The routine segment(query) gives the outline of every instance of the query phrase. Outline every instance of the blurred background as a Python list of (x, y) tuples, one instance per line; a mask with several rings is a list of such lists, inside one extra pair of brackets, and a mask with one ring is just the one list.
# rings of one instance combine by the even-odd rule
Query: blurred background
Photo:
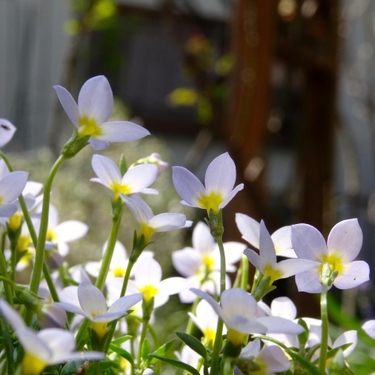
[[(70, 136), (73, 129), (55, 96), (53, 84), (62, 84), (76, 97), (83, 82), (94, 75), (103, 74), (109, 79), (116, 99), (115, 112), (145, 126), (157, 140), (149, 146), (146, 140), (133, 147), (134, 159), (142, 152), (157, 151), (173, 165), (183, 165), (201, 177), (212, 158), (227, 150), (236, 162), (239, 182), (245, 182), (245, 189), (225, 210), (226, 240), (241, 240), (233, 220), (236, 212), (245, 213), (258, 220), (264, 219), (270, 232), (284, 225), (300, 222), (312, 224), (326, 235), (335, 222), (357, 216), (364, 233), (364, 243), (361, 255), (375, 270), (375, 149), (374, 145), (375, 85), (375, 2), (370, 0), (119, 0), (0, 0), (0, 116), (10, 120), (19, 128), (7, 151), (22, 151), (37, 177), (43, 155), (55, 155)], [(348, 308), (353, 314), (359, 305), (363, 318), (374, 316), (372, 287), (370, 282)], [(164, 199), (168, 208), (178, 210), (179, 200), (172, 190), (169, 176), (163, 186), (170, 189)], [(86, 188), (82, 188), (79, 199), (87, 199)], [(301, 309), (311, 310), (300, 298)]]

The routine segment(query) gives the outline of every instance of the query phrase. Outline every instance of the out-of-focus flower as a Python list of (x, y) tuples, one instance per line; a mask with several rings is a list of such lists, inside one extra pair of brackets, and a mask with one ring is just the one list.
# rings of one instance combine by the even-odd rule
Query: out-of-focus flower
[(158, 176), (167, 168), (169, 164), (167, 162), (163, 161), (160, 154), (158, 153), (153, 153), (149, 156), (138, 160), (129, 167), (129, 169), (141, 164), (154, 164), (157, 166), (158, 170)]
[(295, 276), (298, 290), (310, 293), (320, 293), (322, 289), (321, 280), (323, 270), (328, 268), (332, 276), (331, 284), (340, 289), (346, 289), (353, 288), (369, 280), (369, 265), (364, 261), (353, 261), (357, 256), (361, 248), (363, 239), (362, 231), (358, 223), (357, 219), (349, 219), (337, 223), (332, 229), (328, 237), (327, 243), (322, 235), (317, 229), (310, 225), (306, 224), (298, 224), (292, 226), (292, 242), (294, 250), (299, 258), (312, 260), (321, 264), (315, 269), (301, 273)]
[(149, 131), (140, 126), (128, 121), (107, 121), (112, 112), (113, 106), (113, 96), (111, 88), (107, 79), (103, 76), (96, 76), (86, 81), (79, 92), (78, 99), (78, 103), (76, 103), (72, 96), (64, 87), (57, 85), (54, 88), (61, 104), (72, 123), (77, 127), (79, 137), (88, 135), (90, 138), (89, 142), (94, 149), (99, 150), (108, 147), (110, 142), (124, 142), (136, 140), (144, 137), (150, 134)]
[[(172, 261), (175, 268), (179, 273), (190, 281), (192, 286), (213, 294), (219, 290), (220, 278), (219, 279), (220, 263), (220, 252), (218, 246), (211, 235), (209, 227), (201, 221), (194, 227), (192, 238), (192, 247), (186, 247), (183, 249), (172, 252)], [(238, 242), (224, 242), (224, 247), (226, 262), (226, 272), (236, 272), (235, 264), (239, 261), (246, 246)], [(186, 290), (179, 294), (180, 300), (184, 303), (190, 303), (194, 301), (196, 297), (190, 290)], [(226, 285), (231, 285), (229, 279)]]
[(10, 121), (6, 119), (0, 118), (0, 148), (7, 144), (12, 138), (16, 130), (16, 128)]
[(181, 203), (185, 205), (199, 208), (206, 209), (209, 215), (211, 209), (216, 213), (225, 207), (244, 186), (243, 184), (239, 184), (234, 188), (236, 177), (236, 168), (234, 162), (227, 152), (215, 158), (209, 165), (205, 174), (205, 187), (195, 175), (185, 168), (181, 167), (173, 167), (173, 180), (175, 188), (182, 199)]
[[(84, 279), (80, 284), (77, 289), (71, 287), (64, 293), (59, 295), (62, 302), (55, 303), (66, 311), (76, 314), (82, 315), (86, 318), (91, 321), (93, 330), (97, 333), (98, 337), (102, 338), (106, 332), (107, 324), (112, 321), (120, 318), (126, 315), (127, 311), (135, 304), (142, 300), (143, 295), (140, 293), (130, 295), (120, 298), (116, 301), (108, 309), (103, 293), (86, 279)], [(79, 304), (77, 304), (77, 296)]]
[(162, 280), (162, 269), (158, 262), (152, 258), (145, 258), (139, 262), (134, 274), (134, 280), (129, 280), (128, 284), (127, 293), (143, 293), (143, 297), (146, 302), (149, 302), (154, 297), (154, 306), (159, 307), (168, 301), (170, 295), (179, 293), (180, 291), (189, 287), (189, 283), (186, 279), (179, 277), (173, 277)]
[(240, 354), (240, 358), (250, 359), (257, 367), (254, 373), (265, 375), (274, 375), (278, 373), (287, 371), (290, 367), (290, 363), (288, 359), (281, 348), (276, 346), (265, 347), (261, 349), (261, 343), (259, 339), (255, 339), (247, 344), (242, 350)]
[[(260, 227), (260, 223), (245, 214), (237, 213), (236, 216), (236, 223), (239, 230), (242, 235), (242, 238), (255, 248), (259, 250)], [(296, 258), (297, 256), (292, 248), (291, 237), (291, 226), (284, 226), (274, 232), (271, 236), (275, 249), (276, 255), (291, 258)]]
[(98, 155), (94, 155), (92, 159), (92, 166), (95, 172), (98, 177), (90, 179), (91, 181), (100, 183), (114, 192), (114, 201), (121, 195), (119, 194), (127, 195), (136, 193), (155, 194), (159, 193), (154, 189), (148, 188), (155, 180), (157, 176), (157, 166), (153, 164), (142, 164), (131, 168), (122, 176), (118, 167), (112, 160), (104, 156)]
[(164, 232), (178, 229), (188, 227), (191, 225), (191, 221), (187, 221), (185, 215), (178, 213), (163, 213), (156, 215), (154, 215), (151, 209), (138, 195), (133, 195), (131, 198), (121, 193), (121, 198), (126, 204), (136, 219), (141, 225), (139, 235), (144, 235), (145, 239), (145, 243), (148, 243), (152, 235), (156, 232)]
[(75, 360), (100, 360), (105, 358), (105, 354), (98, 352), (74, 352), (75, 346), (75, 340), (73, 334), (68, 331), (56, 328), (44, 329), (38, 332), (28, 328), (15, 310), (11, 307), (4, 300), (0, 300), (0, 312), (12, 327), (16, 334), (25, 352), (22, 364), (23, 368), (23, 374), (32, 375), (39, 375), (43, 370), (47, 366)]
[(28, 176), (28, 172), (19, 171), (15, 171), (17, 172), (12, 172), (3, 177), (0, 181), (0, 217), (9, 217), (15, 214), (17, 210), (17, 205), (14, 203), (21, 194), (25, 187), (27, 180)]

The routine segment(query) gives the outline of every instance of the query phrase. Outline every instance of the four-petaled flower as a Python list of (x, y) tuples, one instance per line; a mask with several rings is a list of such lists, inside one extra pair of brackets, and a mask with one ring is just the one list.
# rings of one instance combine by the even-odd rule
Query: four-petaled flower
[(299, 291), (311, 293), (320, 293), (322, 289), (321, 279), (323, 271), (326, 273), (328, 268), (332, 277), (329, 288), (333, 282), (333, 285), (340, 289), (347, 289), (355, 287), (370, 279), (369, 278), (369, 265), (364, 261), (353, 261), (357, 256), (361, 248), (363, 238), (362, 231), (358, 223), (357, 219), (349, 219), (337, 223), (332, 229), (328, 237), (327, 243), (322, 235), (317, 229), (310, 225), (306, 224), (298, 224), (292, 226), (292, 242), (294, 250), (299, 258), (312, 260), (320, 263), (319, 267), (296, 275), (296, 281)]
[(173, 180), (175, 188), (182, 199), (181, 203), (185, 205), (199, 208), (206, 209), (209, 215), (211, 209), (217, 213), (222, 209), (233, 199), (237, 192), (243, 189), (244, 185), (240, 184), (234, 188), (236, 177), (236, 168), (234, 162), (227, 152), (215, 158), (209, 165), (205, 174), (205, 187), (195, 175), (185, 168), (181, 167), (173, 167)]
[(100, 183), (110, 189), (114, 192), (114, 200), (117, 200), (120, 196), (120, 194), (127, 195), (136, 193), (155, 194), (159, 193), (154, 189), (148, 188), (155, 180), (157, 176), (157, 166), (153, 164), (141, 164), (128, 169), (128, 171), (122, 176), (118, 167), (112, 160), (104, 156), (98, 155), (93, 155), (92, 164), (93, 169), (98, 177), (89, 179), (92, 181)]
[(120, 318), (126, 315), (128, 310), (137, 303), (142, 300), (143, 296), (141, 293), (134, 294), (120, 298), (116, 301), (108, 308), (103, 293), (88, 280), (84, 279), (77, 288), (75, 287), (66, 287), (60, 294), (60, 301), (71, 301), (69, 302), (58, 302), (56, 304), (68, 312), (81, 315), (91, 321), (93, 330), (95, 331), (99, 338), (102, 338), (106, 332), (107, 324), (112, 321)]
[(28, 328), (15, 310), (6, 302), (0, 299), (0, 312), (12, 327), (16, 334), (25, 352), (22, 364), (23, 368), (23, 374), (32, 375), (39, 375), (46, 366), (58, 364), (65, 362), (79, 360), (101, 360), (105, 358), (105, 354), (100, 352), (74, 352), (75, 346), (75, 340), (72, 333), (63, 329), (53, 328), (44, 329), (38, 332)]
[(140, 126), (128, 121), (107, 121), (112, 112), (113, 106), (113, 96), (111, 88), (107, 79), (103, 76), (96, 76), (86, 81), (79, 92), (78, 99), (78, 103), (76, 103), (72, 96), (64, 87), (57, 85), (54, 88), (61, 104), (72, 123), (76, 126), (79, 137), (88, 135), (90, 138), (89, 142), (94, 149), (99, 150), (108, 147), (110, 142), (125, 142), (140, 139), (150, 134), (148, 130)]

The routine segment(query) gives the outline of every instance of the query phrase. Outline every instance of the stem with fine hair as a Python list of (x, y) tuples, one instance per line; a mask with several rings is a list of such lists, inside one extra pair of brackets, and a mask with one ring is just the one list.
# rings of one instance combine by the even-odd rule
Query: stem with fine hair
[(328, 312), (327, 296), (328, 292), (328, 287), (326, 283), (322, 283), (322, 290), (320, 299), (321, 315), (322, 324), (321, 329), (321, 342), (320, 351), (319, 366), (319, 370), (322, 375), (326, 375), (326, 365), (328, 346), (329, 331)]

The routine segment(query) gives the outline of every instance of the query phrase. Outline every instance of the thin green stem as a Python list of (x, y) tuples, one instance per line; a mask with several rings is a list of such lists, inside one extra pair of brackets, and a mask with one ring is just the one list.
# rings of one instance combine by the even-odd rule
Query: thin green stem
[[(3, 276), (5, 279), (10, 280), (9, 273), (8, 275), (6, 261), (4, 255), (5, 240), (6, 236), (6, 232), (5, 231), (2, 235), (1, 241), (0, 258), (0, 271)], [(4, 287), (5, 297), (8, 303), (12, 306), (13, 306), (13, 295), (12, 288), (11, 284), (4, 282), (3, 283)]]
[(109, 269), (113, 254), (116, 243), (121, 222), (122, 214), (122, 210), (123, 204), (118, 211), (116, 210), (117, 206), (113, 208), (112, 219), (112, 225), (110, 235), (107, 243), (107, 247), (102, 260), (101, 266), (98, 277), (96, 281), (96, 287), (102, 290), (104, 286), (105, 282)]
[(217, 325), (216, 333), (213, 350), (211, 364), (211, 370), (210, 375), (214, 375), (218, 374), (219, 371), (218, 364), (220, 352), (222, 345), (222, 339), (223, 321), (219, 318)]
[[(52, 187), (53, 181), (55, 177), (57, 172), (62, 165), (67, 159), (61, 154), (54, 164), (51, 169), (44, 188), (43, 201), (40, 226), (38, 239), (35, 254), (35, 259), (34, 266), (31, 278), (30, 287), (30, 291), (37, 294), (41, 278), (42, 270), (43, 272), (44, 259), (45, 245), (48, 227), (49, 210), (50, 202), (50, 198)], [(30, 309), (26, 311), (25, 321), (27, 325), (30, 325), (33, 313)]]
[(142, 356), (142, 348), (144, 341), (146, 338), (147, 331), (148, 329), (149, 317), (144, 317), (142, 321), (142, 329), (139, 344), (138, 354), (137, 357), (137, 366), (139, 370), (140, 368)]
[(328, 292), (328, 287), (326, 283), (322, 283), (322, 290), (320, 299), (321, 315), (322, 324), (321, 329), (321, 342), (320, 351), (319, 366), (319, 370), (322, 375), (326, 375), (326, 365), (328, 346), (329, 331), (328, 312), (327, 296)]

